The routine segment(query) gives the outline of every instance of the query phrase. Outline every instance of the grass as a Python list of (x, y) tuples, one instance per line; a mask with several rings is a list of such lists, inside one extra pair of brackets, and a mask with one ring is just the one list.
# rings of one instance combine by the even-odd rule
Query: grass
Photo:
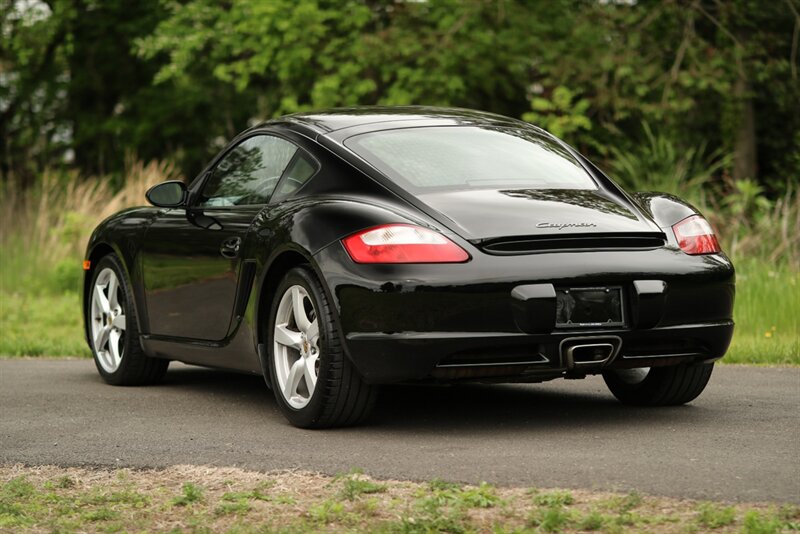
[(0, 296), (0, 333), (0, 354), (16, 356), (81, 356), (90, 357), (91, 355), (83, 335), (79, 298), (77, 294), (68, 292), (56, 294), (30, 295), (3, 292)]
[[(373, 532), (387, 534), (495, 532), (499, 533), (568, 532), (663, 532), (774, 533), (800, 530), (800, 506), (769, 504), (724, 504), (630, 494), (557, 490), (542, 491), (522, 488), (497, 488), (489, 484), (463, 485), (440, 481), (421, 483), (402, 481), (376, 481), (359, 472), (334, 477), (302, 472), (261, 473), (231, 468), (178, 466), (163, 470), (112, 470), (51, 467), (0, 466), (0, 532), (129, 532), (133, 531), (250, 533), (263, 532)], [(354, 486), (368, 491), (350, 491)]]
[(800, 272), (794, 271), (784, 264), (773, 264), (751, 259), (737, 261), (737, 291), (735, 309), (736, 332), (730, 350), (723, 361), (730, 363), (755, 363), (800, 365)]

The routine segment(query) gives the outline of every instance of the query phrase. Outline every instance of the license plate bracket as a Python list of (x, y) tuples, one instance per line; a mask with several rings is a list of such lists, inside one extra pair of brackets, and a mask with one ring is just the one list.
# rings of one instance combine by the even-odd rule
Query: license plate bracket
[(603, 286), (599, 287), (556, 288), (556, 328), (620, 327), (625, 325), (624, 309), (622, 303), (623, 288), (619, 286)]

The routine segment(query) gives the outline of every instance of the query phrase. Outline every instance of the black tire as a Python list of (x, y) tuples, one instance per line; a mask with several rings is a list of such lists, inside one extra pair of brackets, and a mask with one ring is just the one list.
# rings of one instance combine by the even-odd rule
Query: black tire
[(701, 394), (709, 381), (712, 374), (714, 363), (707, 364), (681, 365), (651, 368), (644, 378), (637, 382), (625, 378), (625, 370), (616, 371), (612, 370), (603, 372), (603, 377), (611, 393), (620, 401), (625, 404), (640, 406), (662, 406), (681, 405), (692, 401)]
[[(277, 287), (271, 306), (266, 332), (267, 349), (269, 364), (270, 383), (280, 410), (292, 425), (302, 428), (324, 428), (355, 425), (364, 421), (369, 415), (375, 403), (378, 389), (364, 382), (352, 363), (344, 353), (339, 332), (326, 296), (320, 283), (309, 267), (297, 267), (288, 272)], [(276, 362), (274, 346), (274, 334), (277, 314), (281, 299), (296, 284), (305, 289), (315, 312), (319, 327), (319, 353), (316, 385), (305, 406), (299, 409), (290, 405), (281, 390), (276, 372)]]
[[(169, 364), (169, 360), (149, 357), (143, 351), (139, 341), (139, 327), (135, 307), (135, 302), (130, 285), (121, 262), (117, 256), (112, 253), (103, 257), (94, 268), (85, 311), (89, 343), (97, 369), (102, 378), (109, 384), (123, 386), (132, 386), (152, 384), (161, 380), (166, 372)], [(98, 277), (107, 267), (113, 271), (119, 282), (119, 303), (125, 316), (125, 328), (122, 341), (121, 360), (115, 371), (111, 372), (103, 368), (92, 335), (92, 305), (93, 293)]]

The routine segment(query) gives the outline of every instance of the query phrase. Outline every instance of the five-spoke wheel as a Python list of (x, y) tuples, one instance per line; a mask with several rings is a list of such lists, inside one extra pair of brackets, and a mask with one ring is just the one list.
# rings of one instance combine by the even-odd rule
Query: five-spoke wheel
[(112, 268), (106, 267), (100, 271), (95, 280), (92, 288), (91, 311), (91, 332), (94, 350), (103, 369), (109, 373), (115, 372), (120, 364), (124, 353), (125, 341), (126, 319), (124, 304), (124, 296), (120, 295), (121, 291), (119, 280)]
[(269, 362), (269, 378), (279, 407), (290, 422), (296, 426), (306, 428), (318, 428), (356, 424), (367, 416), (375, 400), (375, 388), (365, 383), (343, 351), (339, 332), (322, 286), (310, 268), (304, 266), (291, 269), (278, 285), (273, 296), (269, 322), (266, 329), (270, 353)]
[(169, 364), (168, 360), (148, 357), (144, 352), (139, 342), (139, 328), (131, 291), (122, 263), (115, 254), (108, 254), (99, 260), (93, 270), (85, 307), (87, 332), (98, 372), (106, 382), (117, 385), (136, 385), (156, 382), (162, 378)]
[(315, 391), (319, 372), (320, 357), (319, 338), (319, 320), (313, 304), (306, 289), (300, 285), (293, 285), (285, 291), (278, 305), (273, 338), (273, 356), (279, 390), (288, 404), (294, 408), (300, 409), (307, 405)]

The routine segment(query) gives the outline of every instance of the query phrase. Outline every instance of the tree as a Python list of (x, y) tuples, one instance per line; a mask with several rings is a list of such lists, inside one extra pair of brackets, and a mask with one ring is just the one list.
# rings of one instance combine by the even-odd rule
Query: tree
[(59, 152), (66, 148), (60, 139), (61, 130), (58, 115), (63, 102), (63, 94), (67, 84), (61, 75), (64, 71), (64, 63), (61, 51), (66, 40), (67, 32), (62, 18), (53, 16), (53, 4), (42, 4), (26, 9), (21, 9), (21, 3), (10, 0), (1, 0), (0, 5), (0, 92), (0, 141), (2, 145), (2, 156), (0, 160), (0, 175), (5, 177), (14, 172), (24, 175), (42, 165), (51, 162)]
[(30, 175), (47, 166), (65, 164), (65, 155), (74, 154), (73, 164), (86, 173), (120, 172), (127, 152), (142, 158), (175, 158), (190, 177), (229, 138), (248, 125), (286, 113), (333, 106), (419, 104), (479, 108), (529, 120), (551, 129), (592, 157), (603, 160), (642, 144), (644, 123), (671, 140), (677, 150), (733, 153), (734, 157), (721, 174), (758, 179), (775, 192), (785, 186), (786, 177), (800, 173), (800, 84), (796, 83), (799, 24), (798, 0), (629, 0), (426, 0), (231, 0), (142, 0), (133, 4), (119, 0), (0, 0), (4, 9), (0, 39), (0, 101), (3, 175)]

